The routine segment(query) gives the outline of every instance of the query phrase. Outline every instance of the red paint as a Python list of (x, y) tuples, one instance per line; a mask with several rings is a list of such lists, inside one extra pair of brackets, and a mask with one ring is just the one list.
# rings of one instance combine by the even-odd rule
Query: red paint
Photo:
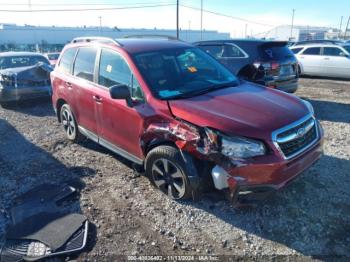
[[(124, 100), (115, 100), (110, 97), (108, 89), (102, 87), (95, 83), (89, 83), (78, 78), (61, 73), (57, 68), (52, 72), (53, 104), (57, 108), (59, 99), (63, 99), (70, 105), (77, 119), (78, 124), (131, 154), (141, 159), (145, 159), (148, 148), (153, 143), (174, 143), (179, 149), (190, 152), (194, 157), (213, 162), (224, 167), (232, 177), (228, 180), (231, 190), (239, 183), (243, 185), (251, 185), (268, 184), (279, 188), (283, 186), (311, 164), (322, 154), (322, 133), (319, 141), (310, 149), (292, 160), (285, 160), (276, 148), (272, 142), (271, 133), (276, 130), (300, 119), (309, 113), (307, 108), (301, 100), (295, 96), (247, 82), (243, 82), (238, 86), (219, 90), (192, 98), (179, 100), (167, 101), (156, 99), (152, 94), (143, 77), (134, 63), (132, 57), (133, 53), (144, 51), (150, 51), (163, 48), (188, 47), (190, 44), (174, 41), (154, 40), (150, 41), (140, 40), (125, 40), (124, 46), (120, 47), (115, 45), (99, 44), (93, 43), (100, 47), (109, 48), (118, 51), (128, 63), (134, 75), (140, 84), (146, 99), (145, 103), (129, 107)], [(268, 147), (270, 151), (267, 155), (244, 160), (232, 161), (212, 158), (211, 154), (199, 148), (201, 139), (199, 131), (203, 127), (208, 127), (230, 135), (237, 135), (262, 140)], [(75, 46), (91, 45), (91, 43), (69, 44), (65, 49)], [(102, 101), (101, 103), (94, 101), (93, 96), (98, 96)], [(242, 180), (238, 181), (233, 176), (240, 176)], [(66, 84), (71, 83), (71, 88)]]

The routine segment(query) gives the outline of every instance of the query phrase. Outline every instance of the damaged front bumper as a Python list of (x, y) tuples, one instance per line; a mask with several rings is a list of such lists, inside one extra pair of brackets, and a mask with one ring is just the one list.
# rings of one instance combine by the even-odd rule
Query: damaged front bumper
[(229, 201), (235, 206), (243, 205), (247, 204), (250, 205), (262, 200), (286, 186), (305, 170), (315, 163), (322, 155), (323, 151), (323, 141), (319, 140), (313, 147), (296, 158), (291, 160), (280, 160), (275, 156), (264, 157), (242, 164), (239, 166), (231, 166), (225, 167), (217, 165), (212, 169), (211, 173), (215, 187), (220, 190), (224, 190), (228, 191)]
[(11, 87), (4, 87), (0, 88), (0, 102), (12, 102), (22, 100), (27, 100), (44, 97), (48, 97), (52, 95), (52, 90), (50, 85), (46, 85), (48, 86), (32, 87), (23, 87), (19, 88)]

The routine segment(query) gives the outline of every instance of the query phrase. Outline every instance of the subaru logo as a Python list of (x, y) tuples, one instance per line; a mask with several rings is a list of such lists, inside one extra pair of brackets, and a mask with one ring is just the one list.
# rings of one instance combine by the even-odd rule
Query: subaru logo
[(306, 131), (306, 129), (305, 128), (301, 128), (299, 129), (298, 129), (297, 133), (297, 137), (301, 137), (305, 135)]

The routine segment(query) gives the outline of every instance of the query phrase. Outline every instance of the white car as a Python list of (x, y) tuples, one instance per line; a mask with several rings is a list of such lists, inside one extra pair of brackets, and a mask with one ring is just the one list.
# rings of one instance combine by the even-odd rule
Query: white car
[(340, 44), (318, 44), (298, 45), (290, 47), (290, 48), (297, 58), (299, 65), (299, 75), (322, 76), (331, 77), (350, 78), (350, 44), (338, 45)]

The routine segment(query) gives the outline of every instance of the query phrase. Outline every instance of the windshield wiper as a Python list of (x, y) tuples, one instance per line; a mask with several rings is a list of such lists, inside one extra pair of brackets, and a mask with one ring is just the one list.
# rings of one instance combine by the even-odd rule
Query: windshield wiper
[(191, 91), (181, 94), (165, 98), (168, 99), (174, 99), (189, 98), (200, 95), (208, 93), (216, 90), (225, 88), (230, 87), (236, 86), (237, 85), (237, 81), (230, 81), (232, 82), (228, 82), (219, 84), (211, 85), (203, 89), (195, 90)]

